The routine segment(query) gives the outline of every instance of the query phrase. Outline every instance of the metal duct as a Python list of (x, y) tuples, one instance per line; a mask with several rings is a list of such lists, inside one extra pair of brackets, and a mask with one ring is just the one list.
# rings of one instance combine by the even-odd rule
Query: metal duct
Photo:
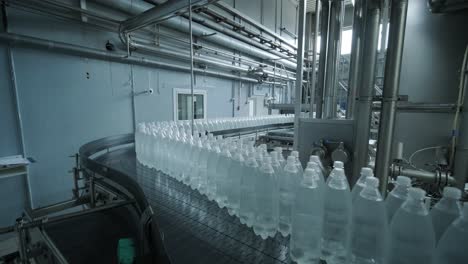
[[(352, 178), (353, 182), (359, 177), (361, 168), (368, 165), (368, 160), (369, 138), (372, 114), (373, 94), (375, 82), (375, 72), (378, 47), (379, 31), (381, 11), (380, 0), (368, 0), (366, 10), (365, 32), (362, 41), (359, 45), (363, 45), (362, 51), (361, 66), (357, 77), (359, 90), (359, 96), (356, 107), (356, 114), (355, 118), (356, 126), (354, 151), (353, 158), (354, 156), (353, 173)], [(359, 60), (359, 58), (354, 59)]]
[[(189, 67), (166, 63), (140, 57), (128, 56), (125, 54), (104, 51), (61, 42), (51, 41), (43, 39), (21, 35), (16, 34), (0, 33), (0, 41), (7, 42), (14, 46), (31, 47), (60, 52), (73, 55), (83, 56), (87, 56), (91, 58), (100, 59), (137, 65), (148, 66), (186, 72), (190, 71)], [(216, 77), (258, 83), (258, 80), (251, 78), (210, 70), (194, 69), (195, 72), (204, 74)]]
[(323, 100), (324, 94), (325, 78), (327, 73), (326, 70), (327, 52), (328, 42), (329, 20), (329, 0), (321, 0), (320, 25), (321, 43), (320, 47), (319, 66), (318, 73), (317, 94), (318, 94), (316, 110), (316, 118), (322, 118), (323, 114)]
[(403, 51), (405, 32), (408, 4), (408, 0), (393, 0), (391, 4), (390, 30), (388, 42), (387, 57), (385, 67), (384, 83), (382, 103), (382, 109), (380, 119), (377, 148), (375, 174), (380, 180), (380, 190), (382, 195), (386, 196), (388, 182), (388, 178), (391, 162), (393, 138), (394, 134), (395, 120), (399, 89), (400, 75)]
[[(274, 55), (269, 52), (253, 47), (221, 33), (214, 32), (206, 27), (195, 24), (193, 26), (193, 34), (196, 36), (205, 36), (206, 39), (212, 42), (241, 52), (264, 60), (271, 61), (277, 60), (280, 58)], [(139, 14), (153, 7), (154, 6), (143, 1), (131, 0), (133, 1), (125, 0), (92, 0), (95, 2), (106, 6), (110, 8), (115, 8), (123, 12), (132, 14), (134, 15)], [(189, 23), (187, 19), (179, 17), (174, 17), (163, 22), (162, 25), (187, 33), (189, 32)], [(292, 69), (296, 69), (296, 64), (292, 62), (287, 61), (283, 62), (284, 66)]]
[(344, 16), (344, 0), (332, 0), (330, 3), (330, 21), (328, 37), (327, 59), (326, 66), (326, 72), (324, 90), (324, 107), (323, 118), (328, 119), (332, 119), (336, 117), (336, 89), (337, 79), (336, 77), (340, 62), (341, 46), (341, 32)]

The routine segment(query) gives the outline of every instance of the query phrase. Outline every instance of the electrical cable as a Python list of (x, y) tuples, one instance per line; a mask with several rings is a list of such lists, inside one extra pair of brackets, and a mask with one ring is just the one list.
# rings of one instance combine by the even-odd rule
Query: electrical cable
[(468, 49), (468, 45), (467, 45), (465, 50), (462, 67), (461, 69), (461, 73), (459, 85), (459, 92), (457, 101), (457, 105), (456, 107), (457, 109), (454, 117), (452, 129), (451, 144), (451, 150), (449, 164), (449, 168), (453, 167), (455, 152), (455, 148), (457, 140), (458, 135), (459, 117), (462, 107), (464, 103), (465, 92), (466, 86), (464, 85), (465, 83), (465, 79), (467, 68), (466, 70), (467, 65)]

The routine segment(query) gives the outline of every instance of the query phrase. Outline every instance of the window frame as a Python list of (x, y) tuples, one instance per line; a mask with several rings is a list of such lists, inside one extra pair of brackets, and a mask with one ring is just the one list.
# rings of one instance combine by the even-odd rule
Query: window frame
[[(173, 91), (173, 120), (175, 121), (179, 121), (178, 118), (178, 95), (181, 94), (191, 95), (191, 89), (181, 88), (174, 88)], [(194, 95), (202, 95), (203, 97), (204, 104), (203, 113), (204, 118), (196, 119), (194, 120), (206, 120), (207, 118), (208, 99), (206, 90), (198, 89), (194, 89)], [(187, 119), (190, 120), (192, 119)]]

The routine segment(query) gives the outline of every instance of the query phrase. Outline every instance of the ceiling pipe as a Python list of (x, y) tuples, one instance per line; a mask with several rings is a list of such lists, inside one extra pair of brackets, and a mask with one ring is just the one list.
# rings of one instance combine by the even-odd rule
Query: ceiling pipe
[[(195, 23), (193, 26), (193, 32), (194, 36), (203, 37), (208, 41), (212, 42), (227, 48), (239, 51), (245, 54), (267, 61), (274, 61), (280, 59), (279, 57), (271, 53), (252, 46), (246, 43), (218, 32), (214, 32), (204, 26)], [(133, 14), (133, 15), (141, 13), (155, 6), (139, 0), (92, 0), (95, 2), (106, 6), (110, 8), (117, 9), (123, 12)], [(187, 19), (180, 17), (173, 17), (160, 24), (162, 25), (185, 33), (189, 33), (189, 24)], [(283, 61), (284, 66), (296, 70), (296, 63), (285, 61)]]
[(234, 8), (225, 3), (221, 2), (218, 2), (213, 5), (231, 14), (240, 18), (241, 20), (246, 22), (258, 29), (262, 32), (264, 32), (269, 35), (275, 39), (277, 39), (282, 43), (288, 46), (294, 50), (297, 50), (297, 47), (291, 44), (285, 39), (281, 36), (277, 34), (273, 31), (266, 27), (260, 24), (258, 24), (258, 22), (251, 18)]
[[(353, 153), (353, 174), (351, 178), (353, 183), (359, 178), (361, 167), (367, 167), (368, 163), (368, 153), (373, 101), (373, 96), (375, 81), (375, 75), (376, 61), (378, 53), (378, 46), (379, 32), (381, 13), (381, 5), (380, 0), (368, 0), (364, 9), (365, 14), (364, 35), (358, 37), (361, 38), (358, 45), (362, 45), (362, 51), (360, 61), (360, 67), (357, 78), (358, 81), (355, 87), (359, 87), (359, 95), (356, 106), (355, 123), (355, 135)], [(359, 58), (354, 59), (359, 60)]]
[[(111, 61), (136, 65), (146, 66), (166, 69), (178, 71), (189, 72), (191, 68), (184, 66), (182, 66), (134, 56), (128, 56), (124, 54), (113, 52), (109, 52), (62, 42), (52, 41), (38, 38), (15, 34), (5, 33), (0, 33), (0, 41), (5, 42), (18, 47), (30, 47), (59, 52), (67, 54)], [(215, 77), (236, 80), (240, 80), (248, 82), (258, 83), (257, 79), (250, 78), (237, 75), (210, 70), (194, 69), (195, 72), (204, 74)]]
[(316, 67), (317, 53), (318, 55), (317, 49), (317, 45), (319, 30), (319, 24), (320, 20), (319, 13), (321, 8), (321, 4), (320, 0), (315, 0), (315, 17), (313, 37), (311, 45), (313, 46), (312, 50), (313, 50), (312, 58), (310, 75), (310, 107), (309, 112), (310, 118), (313, 118), (313, 115), (315, 108), (316, 82), (317, 75), (316, 72)]
[(151, 24), (157, 24), (162, 22), (173, 17), (177, 16), (179, 12), (186, 12), (191, 6), (196, 5), (205, 5), (218, 0), (193, 0), (191, 5), (189, 3), (189, 1), (182, 1), (169, 1), (145, 11), (141, 13), (134, 17), (128, 19), (121, 23), (120, 27), (122, 32), (127, 33), (140, 29), (147, 26)]
[(382, 109), (380, 119), (377, 148), (375, 174), (380, 180), (380, 190), (382, 195), (386, 196), (388, 182), (388, 178), (392, 155), (392, 148), (395, 124), (395, 119), (399, 90), (399, 86), (402, 58), (408, 5), (408, 0), (392, 0), (391, 5), (390, 28), (387, 53), (387, 57), (385, 65), (385, 72), (382, 103)]
[(339, 68), (341, 48), (341, 33), (344, 17), (344, 0), (332, 0), (330, 3), (330, 21), (328, 37), (327, 59), (326, 68), (326, 72), (324, 88), (324, 104), (323, 119), (332, 119), (336, 118), (337, 107), (336, 100), (337, 72)]

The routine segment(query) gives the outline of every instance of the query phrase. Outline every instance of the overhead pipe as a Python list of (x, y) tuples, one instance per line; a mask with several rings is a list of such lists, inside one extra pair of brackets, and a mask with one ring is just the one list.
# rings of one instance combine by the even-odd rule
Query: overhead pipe
[[(360, 60), (361, 64), (357, 78), (358, 82), (356, 83), (359, 88), (359, 95), (356, 106), (355, 127), (355, 136), (353, 152), (353, 173), (352, 178), (353, 182), (359, 177), (361, 168), (367, 166), (368, 162), (368, 153), (372, 111), (374, 90), (376, 61), (378, 53), (378, 45), (381, 11), (380, 0), (368, 0), (365, 9), (365, 17), (364, 34), (358, 44), (363, 46)], [(359, 58), (354, 59), (359, 60)]]
[(391, 4), (390, 27), (386, 62), (382, 100), (382, 109), (380, 119), (377, 147), (375, 175), (380, 179), (380, 191), (385, 197), (387, 190), (388, 178), (392, 155), (392, 148), (395, 124), (395, 119), (399, 90), (400, 75), (403, 51), (405, 32), (408, 4), (408, 0), (393, 0)]
[(294, 142), (293, 146), (296, 151), (298, 149), (299, 131), (299, 120), (301, 113), (302, 98), (301, 97), (302, 93), (303, 77), (304, 55), (304, 46), (305, 30), (306, 10), (307, 0), (299, 0), (299, 10), (298, 14), (299, 18), (298, 27), (298, 38), (297, 61), (296, 83), (295, 96), (295, 106), (294, 129)]
[(344, 0), (330, 0), (330, 21), (328, 37), (327, 59), (326, 66), (326, 72), (324, 88), (324, 106), (323, 119), (332, 119), (336, 118), (337, 107), (336, 102), (337, 71), (338, 71), (340, 63), (341, 45), (341, 33), (344, 17)]
[(269, 35), (275, 39), (277, 39), (283, 44), (293, 49), (293, 50), (297, 50), (297, 47), (291, 44), (285, 39), (284, 38), (268, 28), (260, 24), (258, 24), (258, 22), (237, 10), (228, 4), (220, 1), (216, 3), (213, 5), (233, 15), (238, 17), (243, 21), (247, 22), (258, 29), (262, 32), (264, 32)]
[[(188, 72), (191, 71), (189, 67), (168, 63), (158, 61), (141, 57), (129, 56), (120, 53), (103, 51), (101, 50), (61, 42), (53, 41), (27, 36), (9, 33), (0, 33), (0, 41), (7, 42), (14, 46), (27, 47), (32, 47), (80, 56), (87, 56), (91, 58), (106, 60), (135, 65), (147, 66), (172, 70)], [(257, 79), (250, 78), (237, 75), (210, 70), (194, 69), (195, 72), (204, 74), (216, 77), (236, 80), (240, 80), (248, 82), (258, 83)]]
[(121, 23), (120, 27), (122, 32), (129, 33), (133, 31), (137, 30), (152, 24), (157, 24), (162, 22), (173, 17), (177, 16), (179, 12), (186, 12), (190, 5), (205, 5), (215, 1), (213, 0), (191, 0), (192, 4), (189, 4), (190, 1), (169, 1), (162, 4), (154, 7), (141, 13), (134, 17), (128, 19)]
[(316, 118), (322, 118), (323, 114), (323, 106), (324, 92), (325, 80), (327, 72), (326, 70), (328, 45), (329, 17), (329, 12), (330, 8), (328, 0), (320, 0), (321, 4), (320, 21), (320, 28), (321, 40), (319, 61), (317, 91), (318, 96), (317, 99), (316, 114)]
[(201, 25), (205, 26), (218, 32), (220, 32), (228, 36), (239, 40), (261, 50), (266, 51), (277, 56), (276, 58), (272, 58), (267, 60), (274, 61), (280, 61), (285, 64), (290, 68), (294, 68), (296, 67), (294, 63), (294, 58), (286, 55), (278, 51), (256, 41), (243, 35), (233, 31), (223, 26), (200, 15), (193, 14), (193, 17), (195, 22)]
[(352, 28), (352, 42), (349, 72), (349, 79), (347, 101), (346, 118), (351, 120), (354, 116), (355, 106), (358, 87), (359, 79), (362, 63), (361, 63), (363, 48), (362, 49), (364, 38), (364, 12), (365, 0), (355, 0), (354, 5), (353, 30)]
[[(257, 48), (221, 33), (214, 32), (204, 26), (197, 24), (193, 24), (193, 32), (194, 36), (205, 36), (210, 41), (219, 45), (233, 49), (252, 56), (258, 58), (269, 61), (274, 61), (279, 59), (279, 57), (261, 49)], [(117, 9), (123, 12), (133, 14), (133, 15), (141, 13), (153, 7), (151, 4), (138, 0), (93, 0), (95, 2), (107, 6), (107, 7)], [(187, 19), (180, 17), (173, 17), (160, 24), (185, 33), (189, 32), (189, 24)], [(296, 63), (288, 61), (281, 62), (287, 67), (291, 69), (296, 69)]]

